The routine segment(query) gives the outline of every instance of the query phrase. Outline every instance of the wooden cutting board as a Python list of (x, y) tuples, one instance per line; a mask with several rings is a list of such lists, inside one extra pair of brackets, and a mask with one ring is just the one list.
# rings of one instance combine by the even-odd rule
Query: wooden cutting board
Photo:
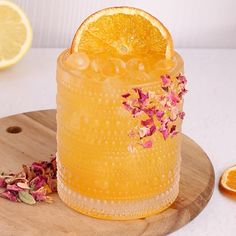
[[(100, 220), (83, 215), (78, 213), (64, 205), (56, 193), (52, 195), (55, 200), (54, 204), (41, 203), (31, 206), (21, 203), (15, 203), (0, 198), (0, 235), (11, 236), (59, 235), (80, 236), (135, 236), (139, 235), (146, 236), (152, 236), (165, 235), (176, 230), (189, 222), (201, 212), (209, 201), (213, 191), (215, 175), (213, 167), (207, 155), (196, 143), (183, 134), (182, 155), (182, 161), (180, 187), (180, 192), (178, 197), (174, 204), (168, 209), (160, 214), (138, 220), (122, 221), (112, 221)], [(28, 164), (38, 160), (47, 160), (51, 154), (56, 153), (56, 129), (55, 110), (46, 110), (26, 113), (0, 119), (0, 171), (16, 171), (20, 170), (22, 164)]]

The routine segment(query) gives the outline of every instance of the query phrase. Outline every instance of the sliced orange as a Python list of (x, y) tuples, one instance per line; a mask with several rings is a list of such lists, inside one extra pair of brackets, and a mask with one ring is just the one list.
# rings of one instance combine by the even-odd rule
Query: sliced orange
[(168, 59), (172, 58), (174, 52), (172, 39), (170, 34), (163, 24), (153, 16), (139, 9), (128, 7), (112, 7), (97, 12), (88, 17), (81, 25), (77, 31), (74, 37), (71, 48), (71, 53), (81, 51), (85, 51), (89, 53), (100, 53), (115, 56), (134, 56), (155, 55), (164, 57)]
[(221, 190), (225, 191), (230, 194), (236, 196), (236, 166), (234, 166), (226, 170), (225, 171), (222, 176), (220, 182), (220, 186)]

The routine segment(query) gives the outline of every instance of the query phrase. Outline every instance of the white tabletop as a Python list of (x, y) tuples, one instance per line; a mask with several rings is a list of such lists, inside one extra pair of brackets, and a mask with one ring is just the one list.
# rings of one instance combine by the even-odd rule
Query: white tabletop
[[(212, 198), (206, 208), (191, 223), (171, 235), (178, 236), (203, 236), (207, 235), (222, 236), (232, 236), (236, 234), (236, 202), (227, 198), (220, 194), (217, 186), (220, 175), (224, 169), (236, 163), (236, 145), (235, 141), (236, 131), (236, 81), (235, 77), (236, 61), (236, 50), (208, 49), (182, 49), (177, 51), (184, 57), (186, 75), (188, 79), (188, 88), (189, 92), (185, 99), (185, 107), (186, 117), (184, 121), (183, 132), (195, 140), (206, 152), (209, 156), (214, 166), (216, 174), (216, 179), (215, 190)], [(0, 71), (0, 117), (23, 112), (42, 109), (55, 108), (56, 81), (55, 83), (56, 59), (59, 53), (63, 49), (31, 49), (22, 61), (15, 66), (5, 71)]]

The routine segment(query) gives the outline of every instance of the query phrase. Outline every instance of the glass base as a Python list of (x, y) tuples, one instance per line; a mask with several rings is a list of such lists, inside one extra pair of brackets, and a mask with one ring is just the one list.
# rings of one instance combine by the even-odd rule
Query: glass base
[(64, 203), (75, 210), (83, 214), (97, 218), (102, 219), (119, 220), (123, 220), (143, 218), (151, 215), (156, 214), (164, 210), (170, 206), (174, 202), (178, 195), (179, 191), (179, 180), (174, 183), (167, 191), (151, 198), (139, 200), (116, 201), (95, 199), (82, 195), (79, 193), (72, 190), (63, 184), (63, 181), (58, 174), (58, 192), (59, 196)]

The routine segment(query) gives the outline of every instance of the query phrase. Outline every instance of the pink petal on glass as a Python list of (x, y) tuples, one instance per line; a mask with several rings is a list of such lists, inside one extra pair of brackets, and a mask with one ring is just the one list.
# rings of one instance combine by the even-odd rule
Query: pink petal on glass
[(156, 116), (159, 121), (161, 120), (164, 115), (164, 112), (163, 111), (157, 110), (156, 112)]
[(170, 76), (168, 75), (162, 75), (161, 78), (162, 82), (162, 86), (165, 88), (167, 88), (171, 83)]
[(17, 202), (17, 198), (16, 194), (15, 194), (12, 192), (8, 190), (3, 191), (5, 192), (0, 193), (0, 197), (2, 197), (11, 201)]
[(177, 106), (175, 105), (179, 102), (179, 98), (172, 92), (170, 92), (169, 97), (170, 100), (173, 106)]
[(141, 125), (144, 126), (148, 126), (152, 124), (153, 124), (153, 120), (151, 117), (150, 119), (144, 120), (141, 121)]
[(151, 142), (153, 141), (149, 140), (145, 142), (141, 145), (145, 148), (151, 148), (153, 143)]
[(180, 119), (184, 119), (185, 115), (185, 112), (179, 112), (179, 115)]
[(171, 135), (171, 137), (172, 137), (176, 136), (179, 132), (178, 131), (174, 131)]
[(161, 129), (160, 131), (162, 134), (164, 139), (166, 140), (168, 138), (169, 134), (168, 130), (166, 129)]
[(170, 130), (171, 135), (176, 129), (176, 125), (172, 125), (171, 129)]
[(132, 111), (133, 116), (136, 117), (139, 113), (140, 115), (141, 110), (138, 108), (133, 108)]
[(185, 76), (180, 74), (176, 77), (179, 82), (185, 84), (187, 83), (187, 80)]
[(156, 126), (154, 125), (150, 127), (149, 132), (147, 135), (150, 136), (154, 134), (156, 130)]
[(179, 111), (178, 107), (174, 107), (171, 109), (171, 113), (170, 117), (171, 121), (175, 121), (177, 119)]
[(153, 117), (154, 116), (156, 112), (156, 108), (154, 107), (150, 108), (144, 108), (143, 110), (149, 117)]
[(126, 101), (122, 103), (125, 109), (129, 111), (133, 110), (132, 109), (131, 106), (127, 103), (129, 102), (127, 102)]
[(122, 98), (128, 98), (131, 94), (130, 93), (126, 93), (120, 96), (124, 97)]

